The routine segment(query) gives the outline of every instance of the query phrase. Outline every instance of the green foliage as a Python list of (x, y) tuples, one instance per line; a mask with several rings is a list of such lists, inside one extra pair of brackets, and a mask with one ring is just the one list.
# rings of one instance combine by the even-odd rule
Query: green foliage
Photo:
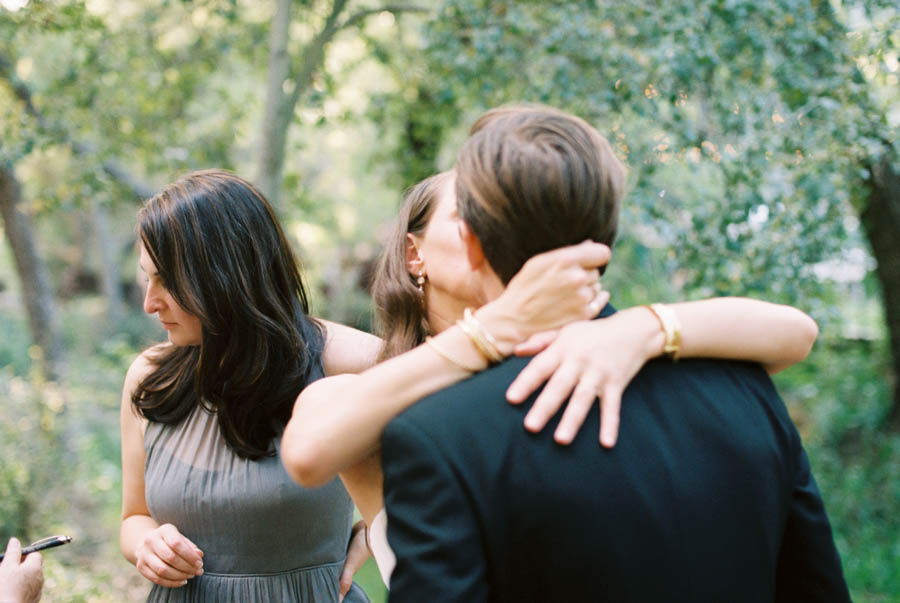
[(686, 293), (708, 295), (740, 291), (782, 301), (822, 295), (822, 282), (809, 267), (863, 244), (855, 222), (843, 219), (852, 215), (853, 191), (863, 190), (857, 161), (870, 149), (873, 130), (863, 85), (854, 82), (855, 66), (838, 19), (826, 3), (776, 2), (726, 2), (607, 5), (584, 3), (536, 3), (447, 0), (428, 26), (427, 57), (433, 74), (463, 105), (486, 107), (512, 101), (536, 101), (564, 107), (592, 120), (607, 134), (631, 167), (631, 188), (623, 221), (624, 238), (635, 237), (645, 246), (673, 249), (667, 268), (677, 273)]
[(461, 111), (458, 106), (455, 90), (444, 82), (421, 61), (420, 54), (427, 44), (418, 28), (400, 39), (366, 38), (373, 56), (391, 73), (398, 83), (397, 88), (373, 96), (369, 101), (368, 118), (378, 125), (382, 145), (376, 148), (371, 159), (373, 168), (387, 165), (393, 167), (396, 176), (388, 180), (398, 189), (404, 189), (442, 169), (440, 153), (445, 142), (445, 133), (457, 125)]
[(11, 370), (13, 374), (25, 374), (30, 363), (27, 353), (31, 340), (24, 319), (0, 313), (0, 332), (4, 333), (3, 344), (0, 348), (0, 367)]
[[(380, 15), (341, 33), (327, 49), (325, 66), (295, 112), (286, 152), (283, 222), (300, 248), (316, 314), (366, 327), (371, 316), (363, 267), (376, 255), (383, 224), (394, 214), (403, 188), (435, 170), (448, 168), (471, 119), (490, 106), (515, 101), (545, 102), (581, 114), (606, 134), (631, 170), (623, 226), (604, 284), (618, 306), (723, 293), (750, 295), (801, 306), (821, 321), (821, 342), (809, 361), (777, 379), (808, 446), (856, 600), (886, 600), (898, 591), (900, 442), (880, 427), (889, 406), (888, 351), (878, 288), (856, 214), (865, 198), (866, 162), (889, 152), (898, 166), (900, 11), (890, 0), (831, 2), (815, 0), (733, 0), (609, 3), (598, 2), (443, 0), (422, 20)], [(14, 77), (0, 77), (0, 161), (15, 168), (56, 281), (66, 296), (63, 322), (70, 366), (63, 383), (47, 383), (35, 367), (9, 256), (0, 251), (0, 277), (11, 289), (0, 293), (0, 536), (15, 534), (30, 540), (58, 530), (76, 535), (76, 544), (45, 555), (48, 597), (66, 601), (142, 600), (148, 586), (117, 553), (119, 490), (118, 400), (124, 371), (137, 351), (158, 335), (135, 306), (118, 324), (106, 319), (104, 302), (92, 290), (65, 288), (73, 272), (97, 270), (91, 235), (82, 229), (88, 211), (99, 205), (110, 215), (114, 261), (124, 276), (133, 273), (134, 193), (100, 166), (111, 159), (152, 188), (189, 169), (220, 166), (254, 177), (271, 4), (232, 0), (86, 2), (79, 0), (33, 0), (16, 13), (0, 9), (0, 57), (8, 59)], [(292, 28), (292, 53), (324, 17), (327, 3), (299, 2)], [(370, 593), (384, 597), (371, 563), (360, 578)], [(40, 118), (21, 103), (22, 84)]]
[(900, 569), (893, 561), (900, 553), (900, 517), (897, 507), (900, 493), (900, 435), (884, 431), (881, 426), (890, 398), (889, 383), (884, 379), (889, 355), (884, 345), (864, 340), (833, 339), (820, 342), (808, 362), (788, 370), (776, 380), (804, 437), (811, 463), (828, 510), (838, 547), (841, 552), (845, 575), (857, 600), (888, 600), (880, 597), (900, 592)]
[[(27, 542), (59, 532), (73, 537), (73, 545), (44, 554), (45, 592), (50, 599), (69, 602), (140, 600), (146, 593), (147, 585), (118, 554), (118, 531), (121, 482), (118, 407), (123, 374), (138, 351), (126, 333), (107, 338), (97, 326), (102, 323), (102, 304), (75, 304), (67, 310), (68, 338), (80, 352), (71, 356), (78, 359), (62, 383), (46, 382), (36, 367), (34, 350), (17, 346), (15, 340), (0, 340), (0, 357), (17, 356), (29, 353), (0, 369), (0, 498), (0, 541), (14, 535)], [(148, 321), (141, 319), (144, 340), (147, 336)]]
[[(223, 125), (239, 119), (247, 104), (227, 86), (229, 71), (242, 69), (246, 57), (234, 58), (233, 42), (238, 26), (215, 12), (195, 7), (187, 5), (164, 7), (152, 2), (133, 14), (135, 7), (126, 5), (103, 16), (93, 13), (81, 2), (33, 2), (21, 11), (4, 16), (12, 22), (13, 35), (2, 49), (32, 92), (37, 107), (50, 125), (38, 145), (45, 149), (51, 142), (66, 143), (69, 139), (92, 145), (94, 169), (84, 170), (83, 178), (96, 178), (96, 164), (109, 157), (129, 158), (146, 173), (172, 174), (196, 163), (228, 166), (235, 133)], [(197, 144), (182, 146), (186, 138), (196, 140)], [(42, 135), (31, 123), (37, 137)]]

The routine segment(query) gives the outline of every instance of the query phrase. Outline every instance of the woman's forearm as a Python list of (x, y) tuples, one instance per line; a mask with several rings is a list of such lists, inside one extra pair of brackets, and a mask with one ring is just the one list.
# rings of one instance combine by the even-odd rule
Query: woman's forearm
[(473, 374), (466, 368), (481, 370), (488, 364), (460, 327), (453, 327), (434, 337), (434, 344), (459, 365), (442, 355), (431, 345), (425, 344), (356, 375), (342, 375), (318, 381), (307, 387), (297, 399), (292, 417), (285, 430), (282, 442), (281, 454), (285, 467), (293, 479), (306, 486), (317, 486), (328, 482), (338, 473), (376, 452), (382, 431), (389, 421), (419, 399), (455, 383)]
[(671, 304), (682, 325), (681, 355), (685, 357), (708, 357), (755, 361), (761, 364), (771, 374), (803, 360), (809, 353), (818, 335), (818, 328), (814, 320), (797, 308), (740, 297), (727, 297)]

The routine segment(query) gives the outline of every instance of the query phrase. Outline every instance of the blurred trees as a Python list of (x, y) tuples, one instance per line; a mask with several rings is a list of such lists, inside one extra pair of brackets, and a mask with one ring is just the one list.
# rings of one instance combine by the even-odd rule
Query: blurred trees
[(21, 281), (23, 297), (34, 342), (46, 357), (45, 371), (55, 379), (59, 374), (63, 351), (55, 296), (51, 286), (49, 270), (37, 249), (32, 223), (28, 215), (21, 210), (21, 187), (10, 166), (0, 165), (0, 214)]
[[(134, 300), (134, 215), (140, 200), (187, 170), (217, 166), (251, 176), (277, 206), (290, 236), (299, 242), (316, 304), (329, 318), (368, 324), (365, 263), (378, 251), (379, 225), (394, 213), (401, 188), (450, 165), (473, 118), (492, 105), (520, 101), (548, 103), (581, 114), (607, 135), (631, 170), (621, 238), (606, 280), (617, 303), (718, 294), (746, 294), (797, 305), (813, 313), (823, 326), (819, 357), (792, 371), (785, 388), (791, 398), (810, 404), (791, 408), (802, 428), (829, 413), (840, 435), (812, 454), (855, 490), (869, 469), (845, 466), (842, 455), (864, 439), (872, 474), (896, 476), (897, 441), (860, 437), (884, 426), (889, 403), (865, 406), (860, 400), (889, 400), (884, 376), (900, 372), (900, 169), (896, 130), (900, 124), (900, 9), (889, 0), (727, 0), (613, 3), (524, 0), (0, 0), (0, 207), (8, 249), (0, 250), (0, 440), (4, 461), (24, 449), (28, 454), (0, 468), (0, 529), (33, 531), (52, 514), (33, 491), (53, 488), (51, 462), (65, 465), (73, 499), (116, 505), (116, 404), (124, 368), (137, 349), (160, 334), (141, 318)], [(872, 506), (841, 500), (842, 551), (858, 546), (848, 534), (897, 510), (887, 489)], [(63, 352), (78, 360), (78, 371), (60, 372)], [(893, 416), (900, 421), (900, 387), (893, 387)], [(878, 566), (881, 583), (900, 583)], [(51, 510), (65, 506), (58, 491)], [(871, 522), (857, 508), (873, 509)]]
[[(275, 0), (276, 7), (272, 18), (269, 40), (268, 78), (266, 88), (266, 100), (260, 135), (257, 184), (273, 205), (278, 206), (282, 184), (282, 174), (288, 133), (298, 101), (312, 89), (315, 77), (328, 80), (328, 74), (322, 72), (326, 51), (337, 34), (343, 30), (359, 27), (371, 16), (382, 13), (396, 15), (405, 12), (427, 12), (424, 6), (392, 4), (359, 7), (347, 0), (332, 0), (328, 2), (299, 2), (305, 10), (297, 22), (309, 27), (310, 22), (323, 21), (298, 50), (291, 52), (292, 4), (299, 4), (288, 0)], [(323, 18), (316, 13), (325, 13)]]

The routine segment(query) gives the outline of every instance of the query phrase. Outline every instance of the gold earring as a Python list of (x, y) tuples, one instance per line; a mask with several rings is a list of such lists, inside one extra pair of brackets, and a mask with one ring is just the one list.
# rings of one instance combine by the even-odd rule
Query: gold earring
[(420, 295), (424, 295), (424, 286), (426, 281), (426, 277), (424, 271), (421, 271), (418, 276), (416, 281), (418, 290)]

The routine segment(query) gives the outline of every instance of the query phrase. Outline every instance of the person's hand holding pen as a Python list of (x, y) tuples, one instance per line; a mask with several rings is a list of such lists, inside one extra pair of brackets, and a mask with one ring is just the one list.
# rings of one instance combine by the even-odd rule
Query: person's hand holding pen
[(40, 600), (43, 583), (42, 560), (40, 553), (34, 552), (27, 554), (23, 560), (21, 543), (15, 538), (11, 538), (8, 543), (5, 554), (0, 562), (0, 603), (36, 603)]

